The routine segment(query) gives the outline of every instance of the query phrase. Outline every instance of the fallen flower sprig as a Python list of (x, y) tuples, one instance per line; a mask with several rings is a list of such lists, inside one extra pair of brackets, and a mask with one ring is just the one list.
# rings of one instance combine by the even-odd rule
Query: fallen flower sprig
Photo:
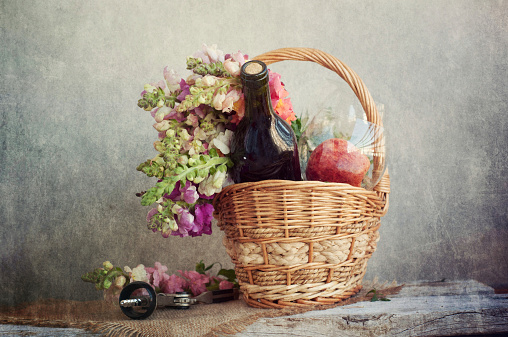
[(136, 281), (142, 281), (151, 285), (157, 293), (166, 293), (171, 294), (184, 291), (196, 296), (206, 291), (229, 289), (238, 286), (234, 270), (220, 268), (216, 275), (213, 275), (209, 272), (215, 263), (207, 267), (202, 261), (196, 264), (195, 270), (178, 270), (178, 274), (167, 275), (168, 267), (163, 265), (159, 262), (155, 262), (154, 267), (145, 267), (142, 263), (132, 269), (126, 265), (123, 269), (112, 265), (109, 261), (105, 261), (103, 266), (81, 276), (81, 279), (86, 282), (94, 283), (97, 290), (106, 290), (112, 292), (113, 295), (118, 295), (123, 288), (130, 283)]

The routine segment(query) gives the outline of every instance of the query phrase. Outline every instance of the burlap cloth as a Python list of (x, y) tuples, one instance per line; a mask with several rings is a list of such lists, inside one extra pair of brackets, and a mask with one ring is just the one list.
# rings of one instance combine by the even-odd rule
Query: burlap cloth
[(87, 302), (47, 299), (12, 307), (0, 308), (0, 323), (7, 324), (78, 328), (101, 333), (105, 336), (174, 336), (205, 337), (230, 335), (241, 331), (258, 319), (291, 315), (312, 310), (320, 310), (370, 300), (372, 295), (366, 293), (374, 288), (385, 296), (399, 292), (402, 286), (398, 286), (395, 282), (382, 284), (364, 281), (364, 287), (358, 294), (337, 304), (307, 308), (265, 309), (261, 309), (250, 307), (242, 300), (237, 300), (215, 304), (197, 304), (186, 310), (179, 310), (167, 308), (158, 308), (147, 320), (132, 320), (123, 315), (118, 307), (105, 301), (85, 301)]

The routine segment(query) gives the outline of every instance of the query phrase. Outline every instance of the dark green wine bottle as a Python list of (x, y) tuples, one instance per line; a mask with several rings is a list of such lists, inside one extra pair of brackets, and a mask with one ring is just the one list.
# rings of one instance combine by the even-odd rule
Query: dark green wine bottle
[(267, 67), (262, 61), (248, 61), (241, 67), (241, 77), (245, 102), (245, 114), (235, 131), (235, 135), (231, 147), (232, 153), (231, 157), (235, 165), (232, 171), (232, 177), (235, 183), (250, 182), (273, 179), (301, 181), (301, 174), (296, 137), (290, 125), (274, 112), (271, 102), (269, 86), (269, 76)]

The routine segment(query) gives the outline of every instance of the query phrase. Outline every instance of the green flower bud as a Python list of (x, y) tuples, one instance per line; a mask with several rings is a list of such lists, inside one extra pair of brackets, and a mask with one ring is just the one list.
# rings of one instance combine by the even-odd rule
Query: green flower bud
[(193, 86), (189, 89), (191, 95), (195, 96), (201, 93), (203, 89)]
[(227, 94), (227, 93), (229, 86), (228, 84), (227, 86), (223, 86), (218, 89), (218, 93), (221, 94)]
[(160, 141), (155, 141), (154, 144), (153, 143), (155, 149), (159, 152), (164, 153), (164, 152), (166, 148), (164, 144)]
[(186, 129), (181, 129), (181, 131), (179, 133), (180, 138), (181, 138), (186, 141), (188, 141), (189, 140), (191, 136), (190, 135)]
[(202, 94), (198, 96), (197, 102), (200, 104), (203, 104), (207, 102), (207, 98), (206, 93), (202, 93)]
[(204, 169), (199, 169), (197, 172), (197, 176), (200, 177), (206, 178), (209, 174), (209, 168), (202, 168)]
[(114, 283), (115, 287), (122, 289), (126, 282), (126, 280), (125, 276), (121, 275), (116, 278)]
[(144, 89), (145, 91), (149, 93), (153, 93), (154, 89), (155, 91), (156, 89), (157, 88), (149, 84), (145, 84)]
[(189, 161), (189, 159), (187, 155), (182, 155), (178, 157), (177, 162), (183, 166), (187, 165)]
[(112, 283), (109, 279), (106, 279), (104, 280), (102, 285), (103, 289), (109, 289), (111, 287)]
[(206, 96), (206, 100), (208, 103), (209, 105), (213, 100), (214, 96), (214, 92), (210, 91), (207, 91)]
[(194, 170), (191, 171), (186, 174), (186, 179), (190, 181), (193, 181), (196, 176), (196, 171)]
[(212, 158), (217, 157), (218, 157), (218, 154), (216, 149), (215, 148), (211, 148), (209, 151), (209, 154)]
[(170, 129), (166, 131), (166, 137), (173, 138), (175, 137), (176, 133), (177, 132), (173, 129)]
[(107, 271), (112, 270), (114, 266), (112, 265), (110, 261), (107, 261), (103, 262), (104, 269)]
[(221, 164), (223, 165), (218, 166), (217, 170), (222, 173), (226, 173), (227, 171), (227, 166), (225, 164)]

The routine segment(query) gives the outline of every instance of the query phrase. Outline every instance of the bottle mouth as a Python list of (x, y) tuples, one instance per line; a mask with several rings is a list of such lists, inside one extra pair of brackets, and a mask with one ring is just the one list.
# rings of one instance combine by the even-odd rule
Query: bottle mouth
[(254, 84), (255, 83), (259, 83), (259, 85), (263, 85), (265, 81), (268, 82), (268, 72), (266, 64), (264, 62), (256, 60), (245, 62), (241, 69), (241, 79), (245, 84), (250, 83)]

